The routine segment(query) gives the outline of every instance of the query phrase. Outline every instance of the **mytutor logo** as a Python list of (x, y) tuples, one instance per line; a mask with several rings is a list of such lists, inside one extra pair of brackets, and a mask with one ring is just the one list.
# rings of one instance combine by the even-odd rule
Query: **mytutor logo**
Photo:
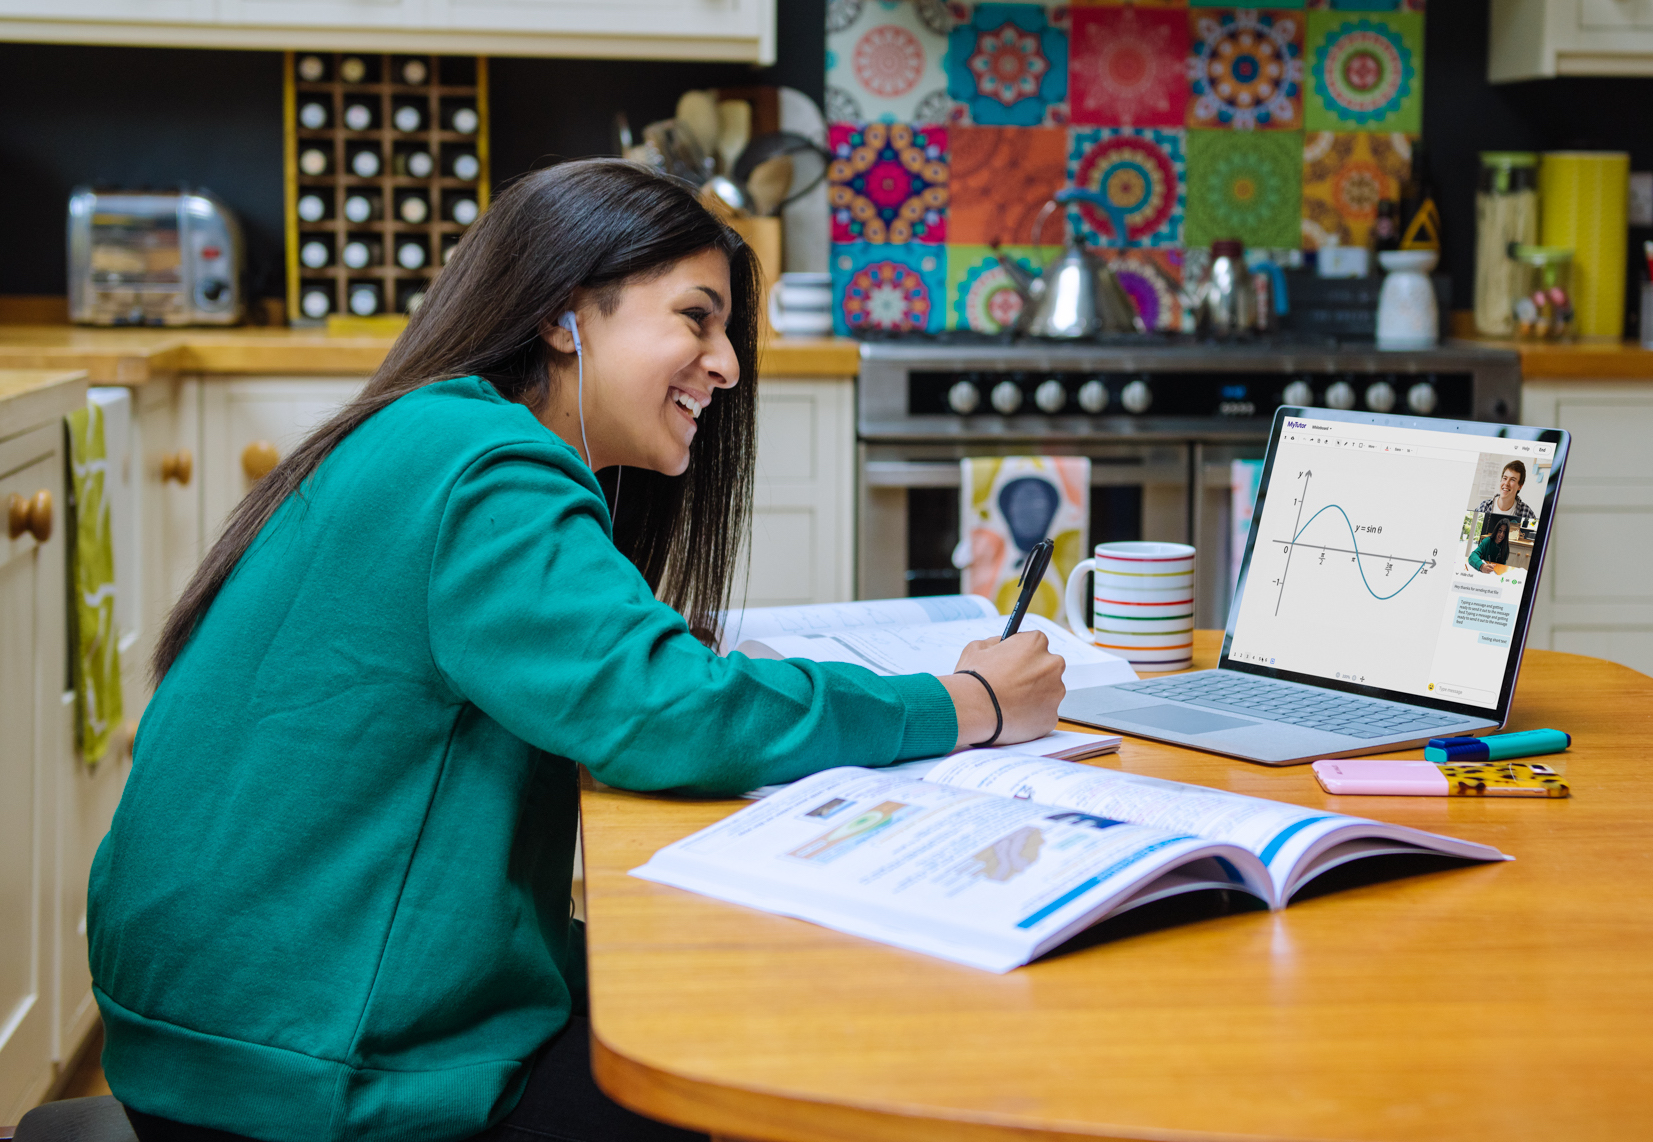
[(1307, 426), (1306, 422), (1291, 421), (1287, 421), (1286, 426), (1290, 428), (1306, 428)]

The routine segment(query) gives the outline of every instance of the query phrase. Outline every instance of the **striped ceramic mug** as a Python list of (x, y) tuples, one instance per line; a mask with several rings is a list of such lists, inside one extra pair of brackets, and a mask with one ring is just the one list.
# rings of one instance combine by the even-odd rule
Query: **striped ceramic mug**
[[(1177, 670), (1191, 664), (1194, 617), (1194, 590), (1195, 548), (1183, 544), (1144, 542), (1097, 544), (1094, 557), (1080, 562), (1069, 575), (1066, 587), (1066, 607), (1069, 627), (1098, 646), (1128, 660), (1139, 672)], [(1093, 572), (1092, 608), (1088, 616), (1083, 605), (1084, 573)]]

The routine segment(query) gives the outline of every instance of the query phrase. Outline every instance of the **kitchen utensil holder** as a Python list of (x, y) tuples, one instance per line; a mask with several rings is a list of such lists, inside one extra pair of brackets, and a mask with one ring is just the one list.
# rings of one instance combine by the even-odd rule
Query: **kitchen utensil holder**
[[(350, 288), (367, 282), (378, 286), (380, 302), (376, 316), (403, 315), (442, 265), (446, 251), (471, 225), (453, 220), (450, 204), (469, 195), (480, 213), (487, 206), (490, 186), (487, 58), (351, 52), (286, 52), (284, 72), (286, 272), (289, 323), (295, 325), (339, 324), (350, 316)], [(363, 223), (346, 218), (345, 198), (358, 189), (379, 195), (379, 216)], [(356, 237), (378, 243), (377, 263), (355, 269), (344, 264), (344, 245)], [(422, 146), (435, 161), (427, 178), (396, 172), (397, 155)], [(411, 270), (397, 263), (397, 247), (411, 236), (425, 242), (425, 265)], [(409, 224), (398, 215), (398, 202), (410, 193), (424, 194), (429, 210), (424, 221)], [(299, 251), (305, 241), (322, 240), (332, 249), (328, 266), (317, 268), (301, 265)], [(327, 291), (330, 303), (326, 317), (305, 317), (300, 298), (319, 286)], [(318, 99), (329, 109), (325, 127), (305, 127), (298, 119), (299, 105)], [(378, 152), (379, 174), (363, 178), (350, 169), (352, 156), (364, 149)], [(328, 210), (319, 222), (299, 218), (298, 200), (310, 193), (321, 195)], [(299, 169), (300, 152), (318, 146), (329, 158), (324, 174), (308, 174)], [(373, 113), (369, 129), (352, 131), (345, 122), (347, 104), (365, 103)], [(409, 105), (422, 111), (421, 129), (408, 133), (394, 127), (395, 112)], [(458, 106), (474, 109), (477, 129), (464, 133), (450, 128), (451, 115)], [(304, 57), (318, 57), (325, 65), (323, 79), (307, 81), (295, 68)], [(469, 153), (477, 160), (477, 177), (466, 179), (453, 175), (453, 158)], [(344, 82), (339, 73), (342, 60), (363, 60), (367, 73), (360, 82)], [(402, 83), (404, 66), (413, 59), (425, 64), (425, 83)]]

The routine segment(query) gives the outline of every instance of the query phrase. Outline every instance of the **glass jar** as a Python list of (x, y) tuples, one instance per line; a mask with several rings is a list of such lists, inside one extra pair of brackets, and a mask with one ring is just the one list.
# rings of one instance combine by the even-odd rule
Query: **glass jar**
[(1512, 314), (1511, 299), (1516, 296), (1520, 271), (1512, 256), (1516, 246), (1533, 246), (1538, 238), (1537, 154), (1528, 152), (1482, 152), (1476, 207), (1477, 224), (1476, 237), (1475, 322), (1478, 333), (1493, 336), (1508, 336), (1516, 332), (1517, 318)]
[(1518, 340), (1568, 341), (1575, 336), (1575, 316), (1573, 300), (1573, 250), (1559, 247), (1519, 246), (1514, 251), (1515, 280), (1509, 307)]

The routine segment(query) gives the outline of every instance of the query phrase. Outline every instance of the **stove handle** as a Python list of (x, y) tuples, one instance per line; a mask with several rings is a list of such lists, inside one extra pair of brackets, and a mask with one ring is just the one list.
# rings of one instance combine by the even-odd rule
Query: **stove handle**
[(961, 479), (959, 462), (866, 461), (863, 465), (862, 475), (864, 485), (872, 487), (959, 487)]

